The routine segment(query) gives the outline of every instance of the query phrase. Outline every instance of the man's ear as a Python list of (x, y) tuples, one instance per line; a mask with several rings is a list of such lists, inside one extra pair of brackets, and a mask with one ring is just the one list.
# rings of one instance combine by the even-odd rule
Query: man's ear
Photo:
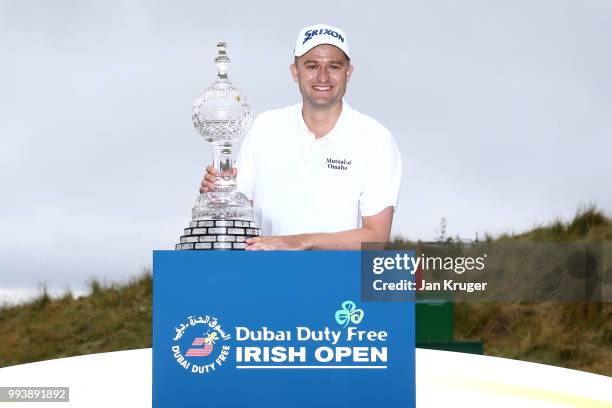
[(291, 64), (290, 67), (290, 71), (293, 78), (295, 82), (298, 82), (298, 70), (296, 65), (295, 64)]
[(351, 64), (350, 63), (346, 73), (347, 77), (347, 83), (350, 82), (351, 77), (353, 72), (353, 65)]

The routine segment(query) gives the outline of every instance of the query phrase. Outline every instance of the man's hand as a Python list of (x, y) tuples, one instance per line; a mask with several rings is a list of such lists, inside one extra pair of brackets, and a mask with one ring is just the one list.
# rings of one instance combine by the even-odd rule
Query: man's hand
[[(202, 181), (199, 189), (200, 193), (204, 193), (209, 192), (215, 187), (216, 177), (216, 169), (210, 164), (206, 169), (206, 173)], [(237, 173), (237, 168), (232, 168), (232, 176), (236, 177)]]
[(247, 246), (246, 250), (303, 250), (308, 249), (307, 241), (308, 239), (308, 234), (303, 234), (299, 235), (281, 236), (259, 237), (250, 238), (246, 240)]

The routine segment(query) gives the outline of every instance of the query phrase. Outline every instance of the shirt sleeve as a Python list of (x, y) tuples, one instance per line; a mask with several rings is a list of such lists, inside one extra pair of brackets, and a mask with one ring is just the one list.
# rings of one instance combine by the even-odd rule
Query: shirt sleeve
[(372, 151), (370, 155), (370, 159), (366, 169), (363, 187), (359, 202), (360, 216), (371, 216), (377, 214), (389, 206), (396, 207), (401, 184), (402, 166), (399, 150), (391, 134), (387, 133), (379, 148)]
[(253, 200), (255, 186), (254, 182), (255, 178), (255, 169), (254, 162), (256, 141), (259, 124), (256, 117), (249, 131), (243, 141), (236, 160), (237, 174), (237, 186), (238, 190), (246, 195), (249, 200)]

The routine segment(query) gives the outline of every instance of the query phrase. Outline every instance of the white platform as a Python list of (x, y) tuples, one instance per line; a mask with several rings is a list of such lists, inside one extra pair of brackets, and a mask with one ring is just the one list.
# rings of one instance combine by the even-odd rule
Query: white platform
[[(565, 407), (612, 408), (612, 378), (571, 370), (513, 360), (466, 354), (417, 349), (417, 407), (448, 407), (485, 408), (516, 407)], [(152, 366), (151, 349), (137, 350), (89, 355), (21, 365), (0, 369), (0, 386), (70, 386), (70, 403), (51, 404), (51, 407), (77, 407), (81, 408), (114, 407), (151, 408)], [(40, 403), (0, 403), (1, 407), (10, 406), (22, 408), (47, 406)]]

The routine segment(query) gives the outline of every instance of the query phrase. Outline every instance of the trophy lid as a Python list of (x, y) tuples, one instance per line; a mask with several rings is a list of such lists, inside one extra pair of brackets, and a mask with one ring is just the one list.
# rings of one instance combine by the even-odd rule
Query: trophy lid
[(231, 61), (227, 54), (227, 42), (220, 39), (217, 43), (217, 55), (214, 61), (217, 68), (217, 79), (207, 88), (201, 94), (194, 102), (192, 119), (195, 127), (206, 140), (212, 143), (230, 144), (244, 134), (248, 129), (251, 117), (250, 108), (244, 95), (228, 80), (228, 68)]

